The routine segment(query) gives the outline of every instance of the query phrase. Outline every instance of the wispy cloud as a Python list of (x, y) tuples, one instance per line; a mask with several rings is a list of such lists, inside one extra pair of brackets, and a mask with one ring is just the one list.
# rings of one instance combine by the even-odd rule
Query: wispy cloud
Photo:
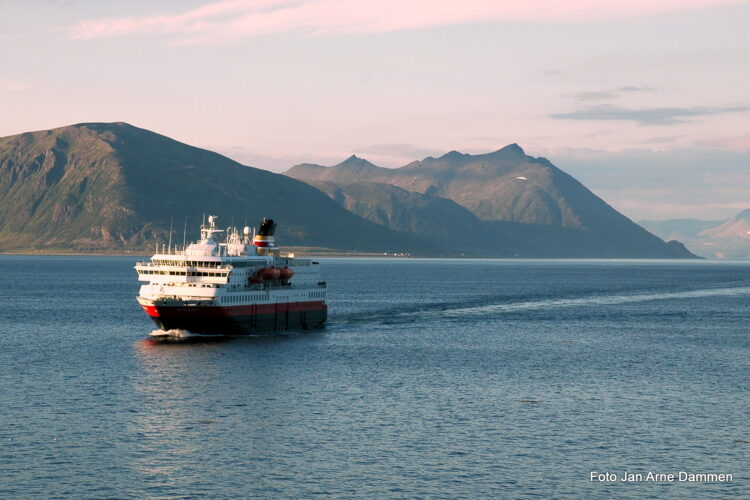
[(565, 94), (566, 96), (578, 101), (603, 101), (616, 99), (623, 94), (628, 94), (644, 92), (652, 92), (657, 90), (656, 88), (648, 86), (624, 86), (614, 89), (610, 89), (587, 91), (574, 92)]
[(653, 87), (647, 86), (623, 86), (619, 88), (618, 87), (617, 91), (623, 93), (630, 93), (651, 92), (658, 90)]
[(90, 19), (80, 23), (71, 30), (74, 38), (87, 39), (150, 33), (177, 36), (183, 42), (214, 42), (296, 30), (312, 34), (335, 33), (375, 33), (468, 23), (514, 21), (577, 22), (656, 14), (665, 12), (740, 3), (744, 0), (581, 0), (527, 0), (523, 2), (496, 0), (475, 0), (468, 2), (461, 0), (358, 0), (224, 0), (210, 3), (185, 12), (151, 16)]
[(666, 136), (654, 137), (643, 141), (644, 144), (652, 144), (656, 145), (661, 144), (670, 144), (675, 142), (679, 139), (683, 137), (682, 135), (674, 135), (672, 136)]
[(688, 107), (684, 108), (672, 107), (640, 109), (630, 109), (608, 105), (597, 105), (566, 113), (551, 114), (551, 118), (560, 119), (588, 121), (633, 121), (642, 125), (671, 125), (684, 122), (691, 118), (732, 113), (746, 112), (750, 109), (746, 106), (694, 107)]
[(10, 92), (27, 90), (30, 86), (25, 82), (14, 80), (0, 80), (0, 92)]
[(614, 92), (606, 91), (588, 91), (586, 92), (578, 92), (571, 94), (572, 98), (578, 101), (596, 101), (615, 99), (618, 95)]

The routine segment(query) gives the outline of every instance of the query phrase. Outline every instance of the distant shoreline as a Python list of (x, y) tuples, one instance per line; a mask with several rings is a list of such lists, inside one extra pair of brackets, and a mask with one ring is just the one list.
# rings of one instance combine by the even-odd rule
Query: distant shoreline
[[(477, 260), (518, 260), (541, 261), (549, 260), (574, 261), (578, 260), (585, 261), (631, 261), (635, 262), (660, 261), (699, 262), (750, 262), (750, 259), (726, 259), (706, 258), (702, 257), (677, 259), (673, 258), (596, 257), (529, 257), (517, 256), (511, 257), (418, 255), (389, 254), (372, 252), (348, 252), (329, 249), (317, 251), (307, 248), (303, 250), (293, 247), (288, 247), (289, 251), (299, 258), (350, 258), (355, 259), (364, 258), (403, 259), (454, 259)], [(83, 257), (128, 257), (148, 259), (153, 255), (153, 251), (120, 251), (80, 252), (60, 250), (20, 250), (16, 251), (0, 251), (0, 256), (60, 256)]]
[[(154, 254), (153, 250), (113, 251), (81, 252), (61, 250), (0, 250), (0, 255), (28, 255), (51, 256), (84, 256), (107, 257), (149, 257)], [(339, 251), (332, 249), (320, 249), (320, 251), (307, 248), (285, 247), (289, 252), (294, 254), (298, 257), (308, 258), (311, 257), (336, 257), (371, 258), (375, 257), (390, 258), (410, 258), (413, 256), (407, 255), (398, 255), (390, 253), (362, 252), (353, 252)], [(443, 258), (437, 256), (433, 257), (419, 256), (426, 258)], [(460, 257), (450, 257), (453, 258), (462, 258)]]

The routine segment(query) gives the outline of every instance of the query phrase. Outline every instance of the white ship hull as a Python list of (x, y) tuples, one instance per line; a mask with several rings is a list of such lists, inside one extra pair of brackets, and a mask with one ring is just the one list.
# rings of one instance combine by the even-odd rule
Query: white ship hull
[(273, 238), (273, 220), (263, 224), (270, 224), (270, 234), (261, 233), (250, 244), (247, 228), (243, 239), (236, 231), (230, 232), (227, 243), (215, 243), (213, 236), (224, 231), (216, 229), (213, 218), (209, 218), (210, 226), (202, 226), (202, 240), (178, 252), (169, 251), (155, 254), (149, 262), (140, 262), (135, 266), (140, 280), (145, 282), (137, 299), (146, 313), (162, 331), (185, 331), (207, 335), (250, 335), (288, 330), (321, 328), (327, 319), (326, 284), (320, 279), (319, 262), (283, 254), (276, 248)]

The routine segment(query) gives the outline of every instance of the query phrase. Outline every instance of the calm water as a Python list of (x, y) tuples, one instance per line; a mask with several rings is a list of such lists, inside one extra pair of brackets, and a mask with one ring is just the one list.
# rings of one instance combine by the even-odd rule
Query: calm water
[[(313, 498), (733, 498), (750, 496), (750, 325), (750, 263), (562, 262), (550, 261), (324, 260), (323, 273), (329, 284), (330, 324), (322, 332), (206, 343), (158, 344), (146, 339), (153, 327), (134, 300), (138, 287), (132, 265), (136, 259), (1, 256), (0, 267), (0, 498)], [(733, 483), (591, 483), (590, 471), (733, 474)]]

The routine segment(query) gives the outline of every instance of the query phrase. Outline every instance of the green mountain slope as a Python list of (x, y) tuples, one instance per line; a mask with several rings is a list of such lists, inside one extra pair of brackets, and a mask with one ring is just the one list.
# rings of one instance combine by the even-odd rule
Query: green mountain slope
[(327, 181), (311, 181), (310, 184), (324, 192), (348, 210), (366, 219), (399, 231), (440, 239), (455, 238), (461, 233), (465, 239), (467, 231), (475, 236), (482, 231), (483, 225), (470, 211), (450, 200), (406, 190), (389, 184), (361, 182), (348, 184), (338, 184)]

